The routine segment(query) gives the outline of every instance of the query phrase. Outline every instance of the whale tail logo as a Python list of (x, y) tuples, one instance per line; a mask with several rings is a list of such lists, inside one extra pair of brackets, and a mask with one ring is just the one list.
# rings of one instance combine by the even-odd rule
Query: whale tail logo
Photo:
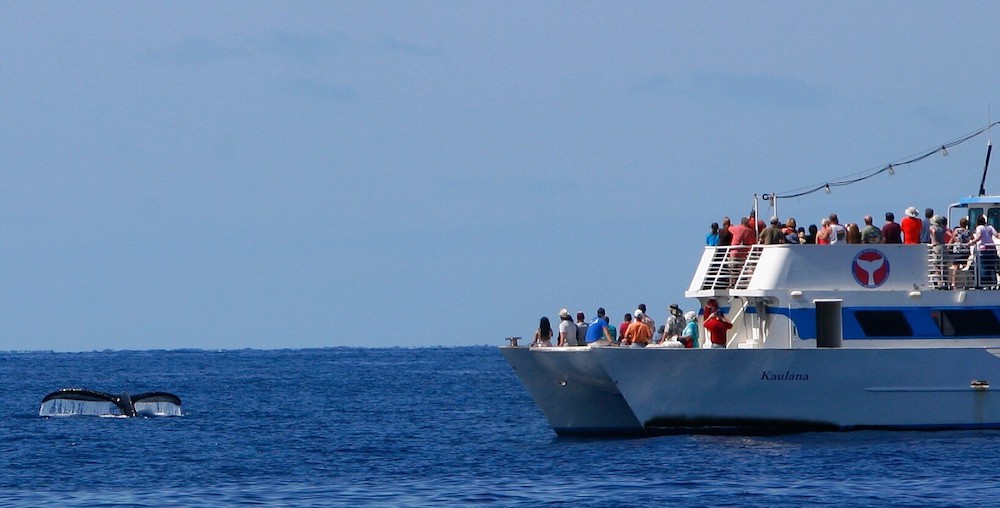
[(175, 416), (182, 416), (181, 399), (176, 395), (166, 392), (147, 392), (133, 395), (123, 392), (118, 395), (82, 388), (67, 388), (52, 392), (43, 397), (39, 411), (39, 416), (61, 416), (84, 415), (128, 417)]
[(888, 280), (889, 270), (889, 262), (887, 257), (882, 253), (875, 249), (865, 249), (857, 254), (853, 261), (852, 270), (855, 280), (862, 286), (868, 288), (875, 288), (880, 286)]

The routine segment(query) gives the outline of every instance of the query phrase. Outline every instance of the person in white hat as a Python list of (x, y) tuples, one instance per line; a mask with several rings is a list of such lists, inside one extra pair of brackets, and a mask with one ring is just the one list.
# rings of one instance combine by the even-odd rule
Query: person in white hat
[(687, 322), (683, 331), (680, 337), (680, 341), (684, 344), (686, 348), (700, 348), (698, 337), (698, 325), (696, 319), (697, 315), (695, 311), (688, 311), (684, 316)]
[(645, 347), (649, 342), (652, 336), (651, 330), (642, 320), (644, 314), (641, 309), (636, 309), (634, 313), (635, 318), (632, 323), (628, 328), (622, 341), (622, 345), (634, 347)]
[(559, 313), (560, 320), (559, 331), (559, 338), (557, 344), (558, 347), (571, 346), (575, 346), (577, 343), (576, 337), (577, 333), (575, 324), (567, 309), (563, 308)]
[(921, 230), (923, 226), (923, 222), (919, 217), (919, 211), (914, 207), (910, 207), (905, 210), (905, 216), (901, 221), (901, 227), (904, 244), (920, 244)]

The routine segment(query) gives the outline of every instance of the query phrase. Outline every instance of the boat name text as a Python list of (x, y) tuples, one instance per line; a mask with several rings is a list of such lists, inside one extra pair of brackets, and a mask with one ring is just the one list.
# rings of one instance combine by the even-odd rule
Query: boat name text
[(772, 371), (762, 371), (761, 380), (768, 381), (809, 381), (809, 374), (793, 373), (789, 371), (782, 373), (776, 373)]

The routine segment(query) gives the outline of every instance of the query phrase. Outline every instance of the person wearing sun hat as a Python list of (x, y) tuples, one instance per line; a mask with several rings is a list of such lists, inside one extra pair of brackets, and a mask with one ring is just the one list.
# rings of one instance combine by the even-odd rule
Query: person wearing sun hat
[(923, 222), (919, 217), (919, 212), (916, 208), (911, 206), (905, 210), (905, 215), (901, 222), (902, 235), (904, 244), (920, 244), (921, 230), (923, 226)]
[(671, 340), (678, 340), (684, 330), (686, 323), (682, 312), (678, 304), (674, 303), (667, 308), (670, 314), (666, 322), (666, 327), (663, 339), (664, 341)]
[(568, 346), (576, 346), (576, 326), (567, 309), (563, 308), (559, 313), (560, 320), (559, 331), (559, 336), (557, 346), (561, 347)]
[(698, 325), (696, 319), (697, 315), (695, 311), (689, 311), (683, 316), (687, 322), (679, 340), (684, 344), (686, 348), (700, 348), (698, 337)]

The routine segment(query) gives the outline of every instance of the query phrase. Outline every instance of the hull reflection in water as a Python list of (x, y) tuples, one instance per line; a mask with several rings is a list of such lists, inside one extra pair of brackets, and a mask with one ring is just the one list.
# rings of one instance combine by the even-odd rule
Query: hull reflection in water
[(176, 395), (165, 392), (148, 392), (131, 396), (123, 391), (119, 396), (93, 390), (78, 388), (66, 388), (49, 393), (42, 399), (39, 411), (39, 416), (76, 416), (131, 417), (182, 416), (181, 399)]

